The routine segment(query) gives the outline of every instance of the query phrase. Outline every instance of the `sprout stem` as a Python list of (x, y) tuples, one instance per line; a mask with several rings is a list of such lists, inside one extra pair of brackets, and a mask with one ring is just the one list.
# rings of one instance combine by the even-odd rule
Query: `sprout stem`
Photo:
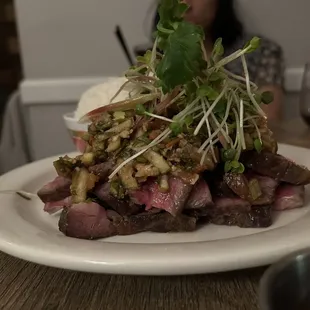
[(254, 97), (251, 90), (250, 79), (248, 70), (245, 58), (244, 54), (243, 56), (242, 54), (241, 59), (245, 75), (247, 88), (248, 95), (250, 98), (253, 104), (257, 110), (260, 115), (266, 118), (266, 116), (263, 110), (262, 110), (257, 102)]
[(208, 110), (205, 114), (203, 118), (202, 118), (195, 131), (194, 132), (195, 137), (198, 134), (206, 120), (212, 112), (213, 110), (224, 95), (227, 89), (227, 85), (226, 83), (222, 90), (220, 94)]

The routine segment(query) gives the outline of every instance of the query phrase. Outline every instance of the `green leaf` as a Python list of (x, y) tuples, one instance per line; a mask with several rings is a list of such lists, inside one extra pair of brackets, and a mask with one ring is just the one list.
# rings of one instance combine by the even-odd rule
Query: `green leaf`
[(247, 50), (246, 53), (250, 53), (254, 51), (260, 46), (261, 40), (259, 37), (253, 37), (252, 40), (247, 43), (244, 48), (245, 49)]
[(144, 55), (145, 56), (138, 56), (137, 58), (137, 62), (145, 64), (150, 64), (152, 55), (152, 51), (148, 50)]
[(201, 27), (182, 21), (174, 33), (170, 35), (166, 43), (163, 59), (159, 63), (156, 69), (156, 73), (158, 77), (162, 82), (162, 88), (165, 93), (169, 92), (177, 86), (185, 84), (191, 81), (199, 74), (204, 63), (201, 47), (201, 43), (203, 36), (203, 32)]
[(214, 113), (222, 115), (225, 114), (227, 105), (227, 101), (225, 99), (221, 99), (217, 104), (213, 110), (213, 114)]
[(245, 170), (245, 168), (243, 164), (237, 161), (226, 161), (224, 167), (224, 169), (225, 173), (229, 172), (243, 174)]
[(262, 142), (258, 139), (255, 139), (254, 142), (254, 146), (257, 152), (260, 153), (262, 152), (262, 148), (263, 148)]
[(222, 80), (226, 77), (225, 74), (224, 74), (220, 72), (212, 72), (208, 79), (209, 79), (210, 82), (216, 82)]
[(233, 160), (236, 154), (236, 150), (234, 149), (229, 149), (227, 150), (223, 150), (222, 155), (222, 160), (226, 162), (226, 161), (230, 161)]
[(181, 2), (178, 0), (162, 0), (159, 5), (158, 12), (160, 17), (160, 21), (161, 27), (168, 29), (175, 30), (178, 28), (178, 23), (182, 21), (185, 13), (189, 7), (186, 3)]
[(175, 136), (176, 136), (183, 132), (183, 129), (181, 124), (176, 122), (175, 123), (171, 123), (170, 125), (170, 129)]
[(160, 21), (164, 26), (168, 24), (168, 26), (170, 22), (174, 20), (174, 18), (175, 8), (180, 4), (178, 0), (164, 0), (162, 1), (161, 1), (159, 6), (158, 11), (160, 17)]
[(144, 106), (141, 104), (137, 104), (135, 109), (137, 114), (140, 115), (144, 115), (146, 111)]
[(193, 123), (194, 119), (192, 115), (188, 115), (187, 117), (186, 115), (184, 122), (187, 127), (188, 127)]
[(207, 97), (208, 99), (213, 101), (217, 99), (219, 95), (219, 93), (210, 86), (205, 84), (201, 86), (200, 86), (197, 92), (197, 95), (201, 97)]
[(175, 11), (174, 16), (179, 19), (183, 19), (184, 15), (189, 8), (189, 6), (185, 3), (179, 3), (175, 9)]
[(234, 170), (235, 173), (243, 174), (245, 170), (245, 168), (243, 164), (241, 163), (239, 163), (239, 167), (235, 169)]
[(268, 91), (264, 92), (261, 94), (262, 102), (267, 105), (273, 102), (274, 100), (274, 96), (272, 92)]
[(227, 173), (232, 169), (231, 165), (231, 161), (226, 161), (224, 166), (224, 170), (226, 174)]
[(231, 166), (234, 170), (235, 169), (239, 168), (240, 164), (238, 161), (231, 161)]
[(172, 30), (173, 29), (168, 29), (164, 27), (163, 27), (161, 23), (158, 23), (157, 28), (158, 32), (161, 32), (163, 34), (169, 35), (173, 33), (175, 31), (174, 29)]
[(186, 93), (188, 96), (194, 93), (195, 95), (196, 93), (197, 87), (195, 83), (192, 81), (188, 83), (187, 83), (185, 87)]
[(222, 42), (222, 38), (218, 38), (215, 42), (214, 44), (213, 51), (213, 55), (216, 56), (222, 56), (224, 53), (224, 48)]
[[(257, 103), (260, 104), (262, 101), (262, 97), (260, 93), (258, 92), (256, 93), (255, 93), (254, 97)], [(247, 97), (246, 99), (248, 99)]]

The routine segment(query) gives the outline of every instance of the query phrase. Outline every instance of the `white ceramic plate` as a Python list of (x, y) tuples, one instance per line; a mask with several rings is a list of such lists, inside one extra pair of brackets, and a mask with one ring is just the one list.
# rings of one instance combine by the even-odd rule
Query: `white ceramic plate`
[[(171, 233), (167, 234), (143, 233), (137, 235), (111, 238), (98, 241), (88, 241), (68, 238), (58, 231), (58, 217), (49, 215), (43, 212), (43, 204), (37, 199), (28, 202), (16, 195), (2, 195), (0, 206), (0, 250), (14, 256), (40, 264), (67, 269), (100, 273), (147, 275), (175, 275), (204, 273), (225, 271), (259, 266), (272, 263), (290, 252), (310, 246), (310, 205), (309, 194), (304, 208), (275, 214), (275, 223), (269, 229), (243, 229), (235, 227), (208, 225), (194, 232), (188, 233)], [(23, 190), (34, 193), (44, 184), (54, 178), (55, 174), (52, 164), (53, 158), (49, 158), (17, 169), (5, 175), (0, 178), (0, 190), (11, 189)], [(310, 167), (310, 150), (284, 145), (280, 145), (280, 153), (300, 163)]]

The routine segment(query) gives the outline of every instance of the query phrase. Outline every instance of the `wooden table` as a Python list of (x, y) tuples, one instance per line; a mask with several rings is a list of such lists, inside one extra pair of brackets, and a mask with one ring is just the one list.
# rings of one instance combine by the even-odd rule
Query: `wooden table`
[[(258, 301), (257, 292), (259, 280), (265, 269), (261, 268), (220, 274), (177, 277), (136, 277), (87, 274), (56, 269), (41, 266), (13, 258), (0, 252), (0, 309), (45, 310), (60, 309), (70, 310), (83, 309), (126, 310), (155, 310), (159, 309), (166, 310), (177, 310), (181, 309), (190, 310), (253, 310), (258, 309)], [(289, 122), (270, 125), (280, 142), (289, 143), (305, 147), (310, 147), (310, 131), (299, 119)]]

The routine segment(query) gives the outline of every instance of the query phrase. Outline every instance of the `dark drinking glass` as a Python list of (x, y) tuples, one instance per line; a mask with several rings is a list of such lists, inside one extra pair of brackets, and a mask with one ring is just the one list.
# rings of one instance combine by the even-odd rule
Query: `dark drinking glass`
[(305, 65), (305, 68), (303, 76), (302, 86), (300, 100), (300, 112), (303, 119), (310, 127), (310, 63), (309, 63)]

